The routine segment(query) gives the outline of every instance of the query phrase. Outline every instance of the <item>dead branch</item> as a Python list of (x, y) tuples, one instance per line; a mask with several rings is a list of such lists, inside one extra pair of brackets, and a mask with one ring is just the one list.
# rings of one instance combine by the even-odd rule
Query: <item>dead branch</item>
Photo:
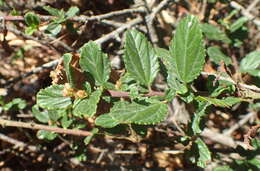
[[(88, 21), (97, 21), (113, 17), (121, 15), (123, 15), (131, 13), (146, 13), (146, 10), (142, 7), (138, 7), (140, 8), (126, 9), (115, 11), (109, 12), (109, 13), (92, 16), (76, 16), (68, 19), (71, 21), (82, 22), (84, 23)], [(8, 21), (25, 21), (24, 16), (1, 16), (0, 19), (1, 22), (3, 20)], [(43, 21), (49, 21), (58, 17), (53, 16), (48, 16), (38, 15), (39, 19)]]
[(249, 129), (249, 132), (248, 130), (247, 134), (244, 135), (244, 143), (247, 145), (248, 149), (253, 150), (254, 148), (254, 147), (250, 145), (250, 139), (252, 139), (252, 135), (254, 137), (256, 135), (257, 131), (260, 127), (260, 124), (258, 124)]
[(242, 126), (246, 123), (254, 116), (255, 116), (255, 112), (251, 112), (247, 114), (239, 121), (239, 122), (235, 124), (226, 131), (225, 130), (224, 135), (230, 135), (236, 130)]
[(251, 20), (252, 20), (255, 25), (260, 26), (260, 20), (256, 19), (256, 17), (254, 16), (241, 5), (234, 1), (232, 1), (231, 0), (230, 5), (234, 8), (242, 11), (240, 12), (246, 17)]
[(79, 130), (66, 129), (44, 125), (39, 124), (31, 123), (20, 122), (7, 120), (0, 118), (0, 125), (4, 126), (15, 127), (26, 128), (40, 130), (44, 130), (54, 132), (56, 133), (67, 134), (78, 136), (88, 136), (92, 135), (92, 133), (87, 131)]

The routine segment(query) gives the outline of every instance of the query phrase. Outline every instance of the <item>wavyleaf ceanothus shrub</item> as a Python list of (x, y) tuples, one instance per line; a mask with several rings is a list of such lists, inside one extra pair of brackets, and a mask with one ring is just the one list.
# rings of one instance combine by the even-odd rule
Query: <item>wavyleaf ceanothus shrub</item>
[[(222, 107), (228, 107), (241, 101), (233, 96), (231, 104), (227, 98), (216, 98), (222, 93), (221, 89), (212, 87), (212, 93), (207, 97), (199, 96), (195, 94), (191, 88), (191, 84), (200, 74), (203, 68), (205, 60), (205, 50), (201, 26), (197, 17), (190, 15), (180, 21), (177, 27), (176, 32), (171, 42), (169, 49), (154, 48), (152, 45), (142, 33), (136, 30), (127, 30), (125, 38), (123, 60), (126, 71), (118, 80), (112, 80), (112, 73), (108, 57), (95, 42), (91, 41), (82, 46), (80, 50), (79, 58), (75, 57), (78, 55), (68, 53), (63, 56), (64, 67), (60, 67), (56, 74), (62, 77), (60, 82), (39, 91), (37, 95), (37, 103), (35, 107), (34, 114), (39, 121), (66, 128), (73, 128), (79, 119), (86, 119), (91, 118), (95, 121), (92, 127), (102, 127), (108, 129), (123, 124), (153, 125), (165, 120), (168, 113), (168, 108), (167, 104), (176, 94), (186, 102), (193, 102), (199, 104), (191, 122), (193, 135), (199, 134), (202, 130), (200, 122), (206, 112), (206, 109), (211, 105)], [(160, 71), (159, 62), (159, 58), (163, 63), (167, 70), (167, 81), (168, 91), (165, 91), (165, 95), (152, 97), (150, 96), (155, 91), (153, 83), (157, 75)], [(205, 168), (205, 163), (211, 160), (209, 151), (204, 143), (201, 139), (197, 139), (194, 143), (198, 146), (200, 158), (198, 158), (197, 165)], [(252, 72), (248, 70), (249, 62), (243, 62), (243, 72)], [(49, 139), (55, 138), (57, 136), (41, 132), (41, 139), (44, 135), (48, 135)], [(113, 96), (111, 91), (123, 94), (124, 96)]]

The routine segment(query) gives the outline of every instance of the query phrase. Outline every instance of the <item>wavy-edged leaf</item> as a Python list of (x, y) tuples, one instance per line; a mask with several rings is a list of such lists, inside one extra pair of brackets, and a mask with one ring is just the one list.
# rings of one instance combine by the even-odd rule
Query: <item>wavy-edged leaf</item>
[(13, 110), (21, 110), (25, 108), (26, 106), (26, 101), (20, 98), (16, 98), (14, 99), (10, 102), (4, 105), (2, 106), (4, 107), (2, 107), (4, 111)]
[[(122, 102), (115, 103), (112, 109), (111, 109), (110, 113), (99, 116), (104, 120), (104, 118), (110, 121), (109, 122), (109, 123), (113, 123), (128, 124), (133, 123), (143, 125), (151, 124), (155, 124), (160, 122), (165, 119), (166, 115), (167, 117), (168, 111), (167, 104), (162, 103), (160, 102), (147, 105), (137, 104), (139, 103), (132, 103), (124, 102), (120, 101)], [(103, 125), (97, 124), (101, 126)]]
[(73, 123), (74, 119), (75, 118), (69, 118), (66, 112), (66, 115), (62, 116), (62, 118), (60, 120), (61, 125), (63, 128), (67, 128)]
[(199, 138), (197, 138), (195, 142), (197, 145), (197, 146), (199, 153), (199, 157), (197, 162), (197, 166), (204, 168), (208, 165), (207, 164), (211, 161), (211, 153), (208, 148), (206, 144)]
[(240, 72), (248, 73), (252, 75), (260, 77), (260, 68), (259, 70), (260, 62), (260, 51), (254, 51), (250, 53), (243, 58), (240, 64)]
[(39, 139), (43, 139), (50, 140), (50, 141), (55, 139), (58, 135), (57, 133), (52, 132), (44, 130), (40, 130), (37, 132), (37, 136)]
[(233, 23), (232, 24), (229, 29), (231, 33), (232, 33), (236, 31), (244, 25), (248, 20), (248, 18), (246, 17), (241, 17)]
[(88, 145), (95, 135), (98, 133), (99, 129), (97, 128), (93, 128), (91, 131), (92, 135), (88, 136), (84, 139), (84, 144), (87, 145)]
[(200, 122), (202, 118), (205, 114), (205, 111), (209, 105), (208, 103), (201, 103), (200, 102), (199, 107), (195, 114), (194, 115), (192, 123), (192, 130), (194, 134), (198, 134), (202, 132), (201, 128), (200, 127)]
[(211, 98), (212, 97), (197, 96), (196, 99), (200, 101), (209, 102), (211, 104), (212, 104), (216, 106), (223, 107), (227, 107), (225, 108), (231, 107), (235, 104), (241, 102), (242, 100), (241, 98), (233, 97), (229, 97), (221, 99)]
[(224, 166), (220, 166), (213, 169), (213, 171), (236, 171), (233, 169), (229, 167), (231, 166), (226, 166), (228, 165)]
[(62, 109), (58, 110), (48, 110), (48, 114), (50, 119), (55, 122), (57, 121), (63, 116), (67, 115), (67, 110), (65, 109)]
[(44, 6), (43, 9), (45, 10), (50, 14), (57, 17), (63, 17), (64, 15), (64, 11), (53, 8), (49, 6)]
[(174, 38), (171, 42), (170, 49), (170, 53), (172, 57), (170, 61), (171, 62), (171, 66), (170, 70), (174, 72), (179, 80), (186, 83), (192, 82), (196, 78), (197, 78), (201, 71), (203, 67), (205, 60), (205, 51), (199, 21), (195, 16), (190, 15), (181, 20), (177, 27), (176, 32)]
[(53, 85), (41, 90), (38, 93), (36, 99), (37, 97), (37, 105), (45, 109), (52, 110), (61, 109), (65, 109), (69, 107), (72, 104), (71, 99), (72, 98), (63, 96), (63, 92), (64, 86), (62, 85)]
[(120, 124), (119, 122), (112, 118), (113, 117), (108, 114), (104, 114), (96, 118), (95, 123), (98, 127), (99, 126), (106, 128), (112, 128), (118, 125), (119, 124)]
[(81, 48), (80, 57), (80, 67), (85, 71), (90, 73), (94, 77), (97, 84), (102, 85), (104, 86), (109, 78), (110, 70), (109, 62), (108, 59), (107, 54), (103, 53), (100, 48), (95, 42), (91, 41), (86, 44)]
[(36, 105), (35, 104), (32, 108), (32, 113), (35, 118), (39, 121), (43, 123), (48, 123), (48, 122), (50, 119), (47, 111), (40, 111), (39, 107)]
[(35, 13), (29, 12), (27, 13), (26, 13), (24, 17), (25, 21), (25, 22), (28, 26), (37, 27), (40, 23), (40, 19)]
[(206, 23), (201, 25), (203, 26), (201, 27), (202, 31), (209, 40), (219, 40), (224, 42), (225, 43), (231, 43), (231, 41), (226, 34), (222, 31), (216, 26)]
[(218, 46), (212, 46), (208, 48), (207, 51), (208, 54), (211, 60), (216, 64), (220, 64), (221, 60), (222, 62), (223, 60), (226, 65), (230, 65), (232, 62), (231, 58), (230, 58), (223, 53)]
[(125, 48), (123, 57), (126, 67), (127, 71), (133, 78), (137, 80), (142, 84), (148, 86), (146, 87), (150, 87), (153, 81), (156, 76), (159, 69), (158, 58), (151, 44), (144, 35), (136, 30), (130, 30), (126, 32)]
[(164, 58), (170, 59), (171, 58), (171, 54), (170, 54), (169, 50), (162, 48), (160, 48), (156, 47), (155, 50), (157, 56), (162, 59), (166, 59)]
[(185, 85), (178, 80), (177, 81), (176, 77), (171, 73), (170, 72), (167, 78), (167, 82), (170, 88), (174, 90), (176, 93), (180, 94), (184, 94), (188, 92), (188, 90), (186, 86), (187, 85)]
[(71, 18), (72, 17), (76, 16), (79, 11), (79, 8), (77, 7), (70, 7), (69, 9), (65, 14), (67, 19)]
[(100, 99), (101, 93), (103, 92), (99, 89), (91, 93), (91, 94), (89, 98), (85, 98), (80, 100), (74, 107), (73, 111), (73, 115), (80, 117), (92, 117), (96, 113), (97, 105)]
[(68, 53), (67, 53), (63, 55), (63, 58), (65, 70), (67, 79), (69, 83), (72, 88), (75, 88), (75, 85), (73, 75), (73, 70), (71, 66), (72, 56), (73, 58), (72, 54)]
[(54, 22), (52, 22), (52, 24), (51, 22), (45, 30), (45, 33), (52, 35), (50, 36), (55, 36), (60, 33), (61, 29), (62, 29), (62, 25), (58, 23)]

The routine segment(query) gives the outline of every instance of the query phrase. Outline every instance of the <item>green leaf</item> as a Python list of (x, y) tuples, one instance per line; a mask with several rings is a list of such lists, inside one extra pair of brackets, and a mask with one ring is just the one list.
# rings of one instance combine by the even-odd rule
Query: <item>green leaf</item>
[(79, 11), (79, 8), (77, 7), (70, 7), (69, 9), (65, 14), (65, 15), (67, 19), (72, 17), (76, 16)]
[(67, 114), (66, 112), (64, 116), (63, 115), (60, 121), (61, 122), (61, 126), (64, 128), (68, 128), (72, 123), (74, 119), (73, 118), (69, 118)]
[(217, 27), (213, 25), (206, 23), (201, 25), (203, 26), (201, 27), (202, 31), (209, 40), (217, 40), (221, 41), (225, 43), (231, 43), (231, 41), (224, 32), (223, 32)]
[(48, 113), (50, 119), (55, 122), (59, 120), (57, 119), (59, 119), (63, 116), (67, 114), (67, 111), (63, 109), (59, 109), (61, 110), (49, 110)]
[(98, 102), (99, 102), (102, 91), (99, 89), (91, 93), (91, 94), (89, 98), (85, 98), (80, 100), (74, 107), (73, 111), (73, 115), (80, 117), (93, 117), (96, 112)]
[(228, 166), (219, 166), (221, 167), (214, 168), (213, 171), (235, 171), (233, 169)]
[(38, 93), (36, 98), (37, 102), (38, 103), (36, 104), (45, 109), (51, 110), (62, 109), (66, 109), (72, 104), (71, 99), (70, 97), (65, 97), (63, 96), (63, 92), (64, 86), (62, 85), (53, 85), (41, 90)]
[(202, 34), (199, 23), (198, 19), (194, 16), (190, 15), (181, 20), (177, 27), (176, 32), (174, 38), (171, 42), (170, 49), (170, 53), (172, 57), (170, 60), (171, 66), (170, 71), (174, 72), (179, 80), (185, 83), (192, 82), (200, 73), (203, 67), (205, 60), (205, 51), (203, 43)]
[(209, 105), (210, 104), (204, 103), (199, 103), (199, 107), (195, 114), (194, 113), (194, 117), (192, 123), (192, 129), (194, 134), (198, 134), (202, 132), (201, 128), (200, 127), (200, 122), (202, 118), (205, 114), (205, 111)]
[(199, 157), (197, 162), (197, 166), (204, 168), (206, 167), (207, 163), (209, 163), (211, 160), (211, 154), (206, 144), (199, 138), (197, 138), (197, 140), (195, 142), (197, 145), (199, 152)]
[(24, 17), (25, 21), (25, 23), (29, 26), (34, 26), (32, 27), (37, 26), (40, 24), (40, 18), (36, 15), (34, 14), (36, 13), (29, 12), (27, 13), (26, 13)]
[(174, 90), (176, 93), (180, 94), (184, 94), (188, 92), (188, 90), (186, 86), (187, 85), (185, 85), (178, 80), (174, 76), (172, 73), (169, 73), (167, 80), (167, 82), (170, 88)]
[(222, 62), (223, 60), (226, 65), (230, 65), (232, 62), (231, 58), (227, 56), (222, 52), (218, 46), (212, 46), (208, 48), (207, 51), (208, 54), (211, 60), (216, 64), (220, 64), (221, 60)]
[(95, 129), (92, 129), (91, 133), (93, 134), (89, 136), (87, 136), (84, 140), (84, 144), (87, 145), (88, 145), (95, 135), (96, 134), (98, 133), (99, 129), (97, 128), (93, 128)]
[[(165, 119), (166, 115), (167, 117), (168, 111), (167, 104), (162, 103), (160, 102), (146, 105), (135, 103), (130, 103), (122, 101), (119, 102), (114, 104), (113, 108), (111, 109), (110, 113), (99, 116), (104, 120), (104, 118), (110, 121), (108, 122), (110, 123), (115, 123), (128, 124), (133, 123), (143, 125), (151, 124), (155, 124), (160, 122)], [(96, 120), (96, 124), (100, 126), (104, 126), (99, 124), (101, 122), (98, 122), (98, 124)]]
[(25, 108), (26, 106), (26, 101), (20, 98), (16, 98), (14, 99), (10, 102), (4, 105), (3, 108), (4, 111), (13, 110), (21, 110)]
[(91, 41), (90, 41), (81, 48), (80, 57), (80, 67), (85, 71), (90, 73), (94, 77), (97, 84), (104, 86), (108, 79), (109, 79), (110, 69), (109, 63), (108, 59), (107, 54), (103, 53), (100, 48), (95, 42)]
[(50, 140), (50, 141), (55, 139), (58, 135), (58, 134), (48, 131), (44, 130), (40, 130), (37, 132), (37, 136), (39, 139), (43, 139)]
[(40, 111), (38, 106), (36, 105), (35, 104), (32, 108), (32, 113), (35, 118), (39, 121), (43, 123), (48, 123), (48, 122), (50, 119), (47, 111)]
[(235, 32), (236, 31), (244, 25), (248, 20), (248, 18), (246, 17), (241, 17), (233, 23), (230, 27), (229, 29), (231, 33)]
[(67, 79), (69, 83), (72, 88), (75, 88), (75, 85), (73, 75), (73, 70), (71, 66), (72, 56), (73, 58), (72, 54), (68, 53), (67, 53), (63, 55), (63, 58), (65, 70), (67, 78)]
[(164, 58), (170, 59), (171, 57), (171, 56), (170, 52), (166, 49), (156, 47), (155, 50), (157, 56), (162, 59), (166, 59)]
[(150, 87), (153, 81), (156, 76), (159, 69), (158, 58), (151, 44), (144, 35), (136, 30), (130, 30), (126, 32), (125, 48), (123, 57), (126, 67), (127, 71), (130, 75), (130, 76), (138, 81), (142, 84), (148, 86), (146, 87)]
[(108, 114), (103, 114), (96, 118), (95, 123), (98, 127), (99, 126), (106, 128), (112, 128), (118, 125), (119, 124), (120, 124), (119, 122), (112, 118), (113, 117)]
[(255, 158), (248, 160), (248, 164), (249, 163), (254, 166), (258, 168), (259, 170), (260, 168), (260, 159), (259, 159), (255, 157)]
[(30, 35), (32, 35), (36, 30), (37, 32), (37, 28), (33, 27), (26, 27), (25, 30), (25, 34)]
[(43, 9), (45, 10), (50, 14), (57, 17), (63, 17), (64, 15), (64, 11), (53, 8), (49, 6), (44, 6)]
[(52, 34), (50, 35), (55, 36), (59, 33), (60, 33), (61, 29), (62, 29), (62, 25), (58, 23), (54, 22), (53, 22), (51, 23), (47, 26), (47, 27), (45, 31), (47, 34)]
[(196, 99), (203, 102), (209, 102), (211, 104), (216, 105), (214, 106), (224, 107), (228, 108), (233, 106), (233, 105), (242, 101), (242, 99), (241, 98), (233, 97), (229, 97), (221, 99), (211, 98), (212, 97), (197, 96)]
[(240, 72), (247, 73), (248, 73), (254, 76), (260, 77), (260, 68), (259, 70), (260, 62), (260, 51), (254, 51), (250, 53), (243, 58), (240, 64)]

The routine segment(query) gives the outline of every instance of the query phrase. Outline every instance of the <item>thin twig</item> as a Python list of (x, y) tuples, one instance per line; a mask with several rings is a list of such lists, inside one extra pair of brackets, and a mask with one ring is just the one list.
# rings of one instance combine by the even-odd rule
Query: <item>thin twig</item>
[(247, 7), (246, 12), (250, 12), (253, 8), (255, 8), (260, 1), (260, 0), (255, 0)]
[(174, 1), (172, 0), (165, 0), (161, 1), (159, 5), (153, 9), (151, 14), (148, 16), (146, 16), (150, 18), (146, 20), (149, 22), (153, 22), (154, 19), (156, 15), (157, 14), (164, 8), (168, 5), (170, 1)]
[(13, 138), (7, 136), (1, 133), (0, 134), (0, 138), (1, 140), (9, 143), (15, 145), (15, 148), (27, 148), (31, 151), (33, 152), (37, 152), (38, 150), (38, 148), (37, 147), (32, 145), (28, 145), (25, 143), (17, 140)]
[[(221, 76), (215, 73), (201, 72), (201, 74), (207, 76), (212, 75), (216, 77), (220, 80), (227, 81), (233, 84), (236, 84), (236, 82), (230, 78)], [(238, 85), (239, 86), (243, 88), (251, 90), (256, 92), (260, 92), (260, 88), (253, 85), (249, 85), (242, 83), (237, 83)]]
[[(144, 13), (147, 11), (142, 7), (138, 7), (140, 8), (126, 9), (111, 12), (104, 14), (103, 14), (92, 16), (76, 16), (68, 19), (71, 21), (81, 22), (94, 21), (98, 21), (104, 19), (110, 18), (116, 16), (132, 13)], [(25, 21), (24, 16), (1, 16), (0, 18), (0, 22), (1, 20), (10, 21)], [(48, 16), (38, 15), (39, 19), (43, 21), (49, 21), (58, 17), (53, 16)]]
[[(27, 39), (36, 41), (43, 45), (47, 47), (51, 47), (53, 49), (57, 51), (60, 51), (60, 49), (52, 45), (49, 40), (40, 40), (39, 38), (29, 35), (28, 35), (23, 32), (12, 27), (10, 27), (6, 26), (5, 28), (1, 25), (0, 24), (0, 29), (6, 29), (11, 32), (19, 36), (23, 37)], [(57, 41), (57, 43), (65, 49), (65, 50), (70, 52), (74, 50), (63, 42), (61, 41)], [(49, 37), (49, 39), (53, 40), (54, 38)]]
[(5, 126), (16, 127), (27, 128), (31, 129), (42, 130), (51, 131), (56, 133), (67, 134), (78, 136), (88, 136), (92, 135), (92, 133), (87, 131), (79, 130), (66, 129), (44, 125), (32, 123), (28, 123), (22, 122), (13, 121), (2, 119), (0, 117), (0, 125)]
[(155, 29), (153, 25), (153, 22), (155, 18), (156, 14), (157, 14), (171, 2), (169, 1), (173, 1), (171, 0), (164, 0), (162, 1), (161, 1), (159, 5), (152, 10), (151, 14), (145, 17), (145, 21), (146, 19), (148, 33), (153, 44), (155, 45), (157, 44), (159, 40)]
[(211, 130), (206, 128), (202, 131), (201, 136), (211, 139), (209, 140), (211, 140), (227, 146), (234, 148), (236, 148), (237, 144), (236, 141), (235, 141), (229, 136), (224, 135), (216, 132), (215, 131), (211, 131)]
[(60, 155), (56, 153), (45, 151), (38, 147), (33, 145), (29, 145), (23, 142), (7, 136), (1, 133), (0, 134), (0, 140), (7, 142), (11, 144), (15, 145), (15, 148), (26, 148), (30, 151), (32, 152), (36, 152), (43, 153), (55, 160), (58, 160), (60, 162), (64, 162), (69, 164), (71, 163), (75, 165), (76, 166), (83, 166), (83, 164), (77, 160), (74, 160), (74, 158), (67, 159)]
[(115, 153), (113, 154), (138, 154), (139, 152), (140, 151), (132, 150), (117, 150), (113, 152)]
[(241, 12), (244, 16), (253, 21), (253, 23), (257, 25), (258, 26), (260, 26), (260, 20), (256, 19), (257, 18), (250, 13), (241, 5), (234, 1), (231, 1), (230, 4), (233, 8), (240, 10), (241, 10)]
[(13, 83), (18, 82), (18, 81), (31, 75), (34, 74), (38, 73), (44, 70), (44, 69), (48, 69), (52, 68), (57, 65), (60, 61), (62, 59), (57, 59), (55, 60), (54, 60), (50, 62), (46, 63), (41, 66), (37, 67), (31, 71), (20, 75), (20, 76), (8, 81), (4, 84), (4, 87), (7, 88), (11, 87)]
[(236, 123), (230, 128), (226, 131), (225, 130), (224, 135), (228, 135), (226, 136), (230, 135), (236, 130), (242, 126), (250, 120), (255, 114), (255, 112), (251, 112), (247, 114), (246, 113), (246, 117), (245, 115), (238, 123)]
[(250, 139), (256, 135), (257, 131), (260, 127), (260, 124), (258, 124), (249, 129), (248, 133), (244, 135), (244, 142), (247, 146), (248, 149), (253, 150), (254, 148), (254, 147), (250, 145)]
[(6, 28), (6, 30), (15, 34), (19, 36), (23, 37), (27, 39), (36, 41), (40, 43), (42, 45), (47, 47), (51, 47), (52, 49), (56, 50), (56, 48), (52, 46), (49, 46), (51, 45), (47, 42), (43, 40), (39, 40), (39, 39), (33, 36), (28, 35), (24, 33), (23, 32), (11, 27), (0, 25), (0, 29), (3, 30), (5, 30)]
[(94, 41), (96, 42), (96, 43), (100, 45), (101, 44), (111, 39), (115, 38), (121, 33), (125, 30), (138, 24), (142, 22), (142, 19), (141, 18), (138, 18), (134, 19), (125, 24), (124, 25), (109, 33)]

